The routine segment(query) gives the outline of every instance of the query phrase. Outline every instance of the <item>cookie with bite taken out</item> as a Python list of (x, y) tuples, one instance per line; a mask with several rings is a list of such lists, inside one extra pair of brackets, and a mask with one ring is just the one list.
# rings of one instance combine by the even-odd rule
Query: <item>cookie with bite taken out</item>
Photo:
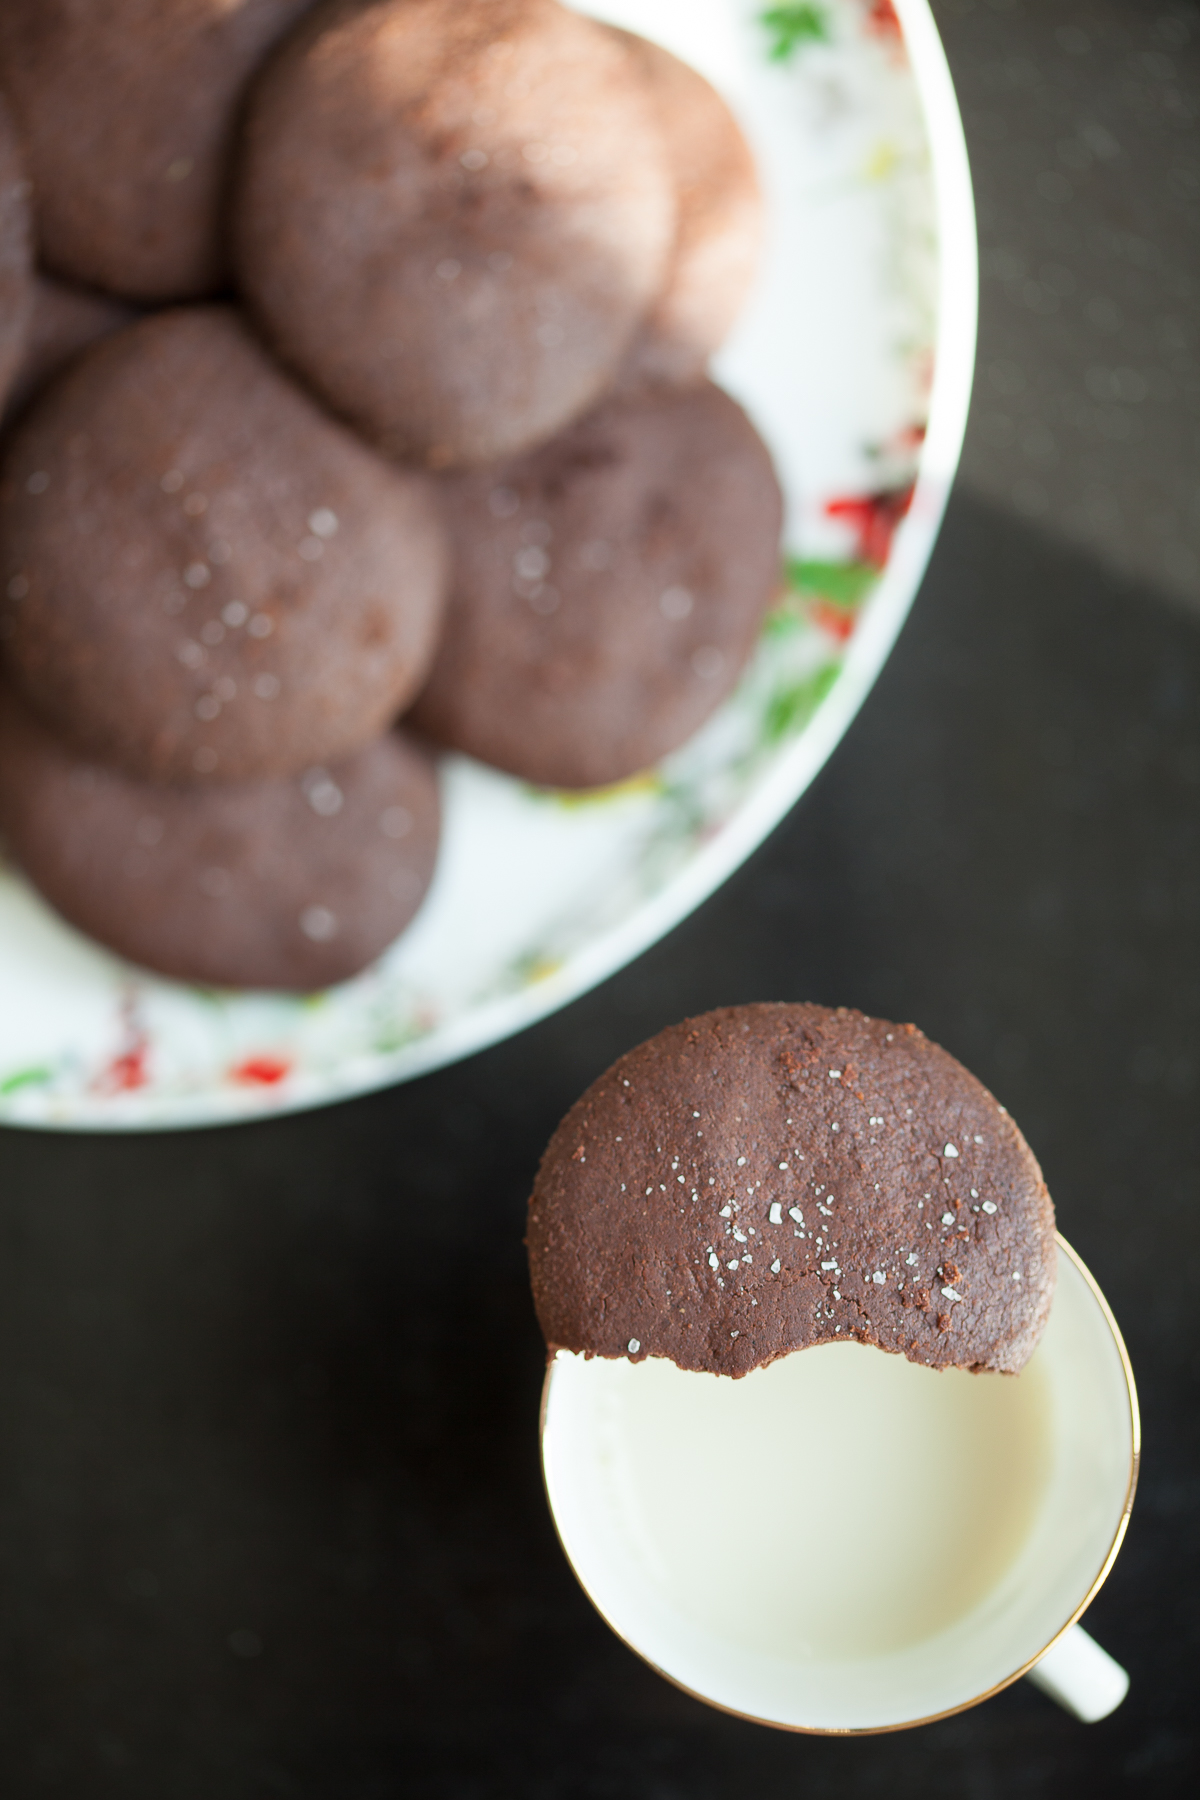
[(816, 1343), (849, 1336), (928, 1365), (1017, 1372), (1029, 1358), (1048, 1319), (1057, 1271), (1054, 1211), (1037, 1162), (1014, 1122), (978, 1080), (916, 1028), (809, 1004), (761, 1004), (720, 1009), (667, 1029), (618, 1060), (568, 1112), (543, 1157), (529, 1204), (528, 1245), (535, 1304), (548, 1347), (592, 1355), (664, 1357), (684, 1368), (738, 1376)]

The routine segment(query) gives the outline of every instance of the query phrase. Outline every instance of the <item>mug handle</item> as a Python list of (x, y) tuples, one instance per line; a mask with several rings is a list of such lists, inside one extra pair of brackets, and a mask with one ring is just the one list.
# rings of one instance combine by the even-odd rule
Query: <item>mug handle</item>
[(1097, 1722), (1112, 1713), (1125, 1698), (1130, 1682), (1127, 1672), (1095, 1642), (1078, 1623), (1062, 1634), (1027, 1673), (1027, 1679), (1072, 1714), (1086, 1723)]

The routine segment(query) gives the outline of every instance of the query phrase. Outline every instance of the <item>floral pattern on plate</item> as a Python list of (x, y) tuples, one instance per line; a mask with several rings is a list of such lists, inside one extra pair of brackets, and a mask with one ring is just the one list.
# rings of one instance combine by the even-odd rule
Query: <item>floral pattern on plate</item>
[(697, 736), (652, 771), (614, 788), (579, 795), (535, 789), (457, 756), (443, 763), (446, 830), (435, 883), (413, 927), (366, 973), (328, 992), (304, 997), (202, 990), (160, 980), (119, 961), (60, 922), (13, 869), (0, 868), (0, 1120), (43, 1127), (140, 1129), (213, 1123), (317, 1104), (409, 1077), (495, 1041), (562, 1005), (639, 953), (701, 901), (752, 851), (808, 784), (853, 716), (901, 626), (934, 540), (965, 425), (974, 344), (975, 248), (969, 184), (954, 96), (925, 0), (840, 0), (767, 7), (742, 0), (631, 0), (581, 8), (658, 38), (710, 77), (736, 109), (759, 158), (773, 223), (762, 282), (714, 373), (749, 410), (773, 450), (787, 499), (786, 552), (778, 599), (736, 692)]

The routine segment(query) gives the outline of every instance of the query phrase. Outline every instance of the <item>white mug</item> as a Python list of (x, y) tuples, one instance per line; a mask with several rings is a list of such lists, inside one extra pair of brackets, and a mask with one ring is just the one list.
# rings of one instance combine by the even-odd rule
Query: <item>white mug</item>
[[(662, 1578), (617, 1471), (613, 1421), (621, 1411), (621, 1384), (639, 1380), (650, 1365), (557, 1353), (548, 1366), (542, 1405), (542, 1458), (548, 1500), (563, 1548), (584, 1590), (616, 1634), (665, 1677), (702, 1700), (741, 1717), (795, 1731), (845, 1735), (897, 1729), (930, 1722), (977, 1704), (1025, 1674), (1084, 1720), (1102, 1717), (1120, 1702), (1129, 1683), (1123, 1671), (1076, 1624), (1115, 1561), (1132, 1506), (1140, 1448), (1139, 1414), (1132, 1371), (1118, 1328), (1100, 1290), (1081, 1261), (1060, 1236), (1059, 1276), (1051, 1314), (1034, 1359), (1047, 1400), (1046, 1457), (1034, 1510), (1016, 1552), (996, 1580), (961, 1613), (932, 1633), (874, 1654), (825, 1654), (820, 1639), (802, 1655), (787, 1654), (743, 1632), (731, 1635), (700, 1620)], [(745, 1469), (746, 1503), (737, 1529), (727, 1520), (728, 1557), (715, 1520), (713, 1561), (727, 1564), (720, 1577), (737, 1580), (737, 1531), (778, 1529), (780, 1497), (755, 1486), (754, 1469)], [(828, 1448), (830, 1504), (837, 1504), (836, 1446)], [(703, 1516), (707, 1496), (696, 1490), (691, 1501)]]

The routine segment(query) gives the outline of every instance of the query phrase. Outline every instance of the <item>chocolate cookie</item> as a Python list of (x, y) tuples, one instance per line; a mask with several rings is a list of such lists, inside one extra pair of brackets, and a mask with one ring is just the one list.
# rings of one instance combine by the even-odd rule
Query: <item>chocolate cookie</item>
[(536, 783), (580, 788), (611, 783), (638, 772), (689, 737), (733, 687), (778, 585), (781, 498), (768, 453), (741, 409), (707, 382), (682, 392), (663, 391), (610, 401), (546, 446), (519, 460), (445, 482), (445, 506), (456, 558), (446, 625), (430, 678), (413, 711), (413, 722), (435, 739)]
[(251, 100), (236, 196), (235, 237), (241, 283), (281, 352), (338, 409), (395, 455), (446, 468), (515, 453), (549, 437), (608, 388), (644, 314), (662, 287), (675, 226), (674, 195), (653, 107), (624, 47), (605, 29), (547, 0), (353, 0), (324, 7), (301, 27), (263, 73)]
[(151, 302), (203, 296), (218, 290), (226, 276), (222, 213), (239, 102), (244, 84), (268, 48), (313, 0), (60, 0), (5, 0), (0, 9), (0, 77), (18, 117), (37, 194), (37, 228), (41, 258), (62, 276)]
[(701, 75), (660, 46), (629, 32), (615, 31), (650, 86), (679, 203), (676, 236), (665, 285), (639, 331), (623, 371), (623, 381), (649, 380), (682, 383), (699, 379), (731, 329), (747, 297), (758, 266), (765, 221), (763, 200), (752, 153), (728, 105)]
[(5, 422), (11, 422), (55, 373), (91, 344), (137, 318), (137, 310), (111, 296), (38, 273), (33, 277), (31, 309), (24, 347), (10, 385), (4, 415)]
[(125, 957), (173, 978), (213, 985), (309, 990), (351, 977), (380, 954), (414, 917), (432, 876), (440, 828), (436, 770), (425, 750), (395, 731), (345, 761), (308, 769), (301, 776), (204, 790), (152, 787), (73, 755), (9, 689), (0, 694), (0, 828), (32, 881), (65, 918)]
[(30, 187), (11, 113), (0, 94), (0, 411), (3, 407), (24, 352), (32, 294), (29, 200)]
[(325, 414), (270, 361), (231, 308), (178, 309), (153, 315), (93, 347), (44, 394), (14, 433), (0, 479), (0, 624), (10, 668), (32, 701), (78, 748), (153, 781), (237, 780), (288, 773), (350, 754), (376, 737), (416, 691), (431, 661), (443, 597), (445, 544), (435, 495), (426, 478), (386, 463)]
[(545, 1152), (529, 1206), (529, 1251), (535, 1303), (548, 1346), (589, 1354), (666, 1357), (682, 1367), (737, 1376), (817, 1342), (849, 1336), (929, 1365), (1018, 1371), (1030, 1357), (1049, 1314), (1057, 1268), (1053, 1208), (1035, 1158), (1006, 1112), (959, 1063), (918, 1031), (842, 1009), (780, 1004), (725, 1008), (669, 1028), (620, 1059), (570, 1110)]

